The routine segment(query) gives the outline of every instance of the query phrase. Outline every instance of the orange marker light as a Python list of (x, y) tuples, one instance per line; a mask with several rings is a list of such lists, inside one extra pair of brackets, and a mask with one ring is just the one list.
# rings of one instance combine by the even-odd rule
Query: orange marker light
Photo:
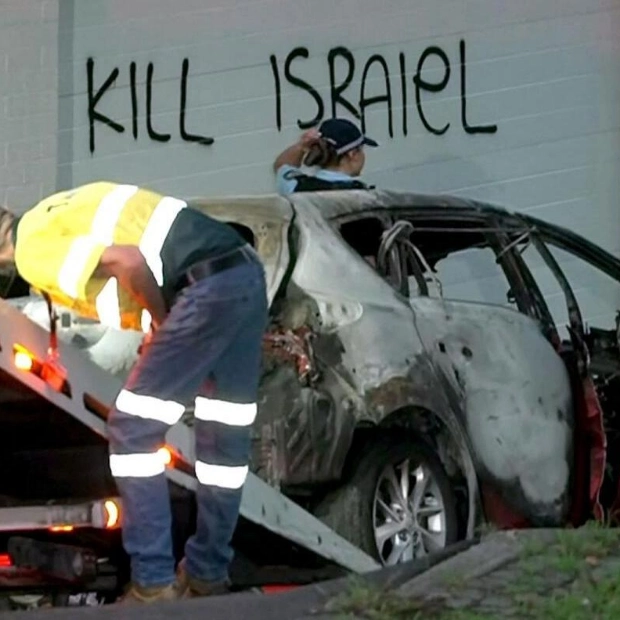
[(166, 447), (163, 447), (158, 450), (158, 454), (162, 459), (165, 465), (170, 465), (172, 462), (173, 458), (172, 453), (170, 449)]
[(32, 373), (44, 381), (55, 390), (60, 392), (70, 397), (71, 393), (70, 385), (66, 379), (66, 371), (58, 361), (56, 352), (52, 351), (47, 360), (43, 362), (39, 359), (27, 349), (21, 345), (16, 344), (13, 349), (15, 366), (19, 370)]
[(120, 514), (120, 510), (116, 503), (112, 500), (107, 500), (104, 502), (104, 506), (107, 516), (105, 527), (109, 529), (113, 528), (118, 525), (119, 521)]
[(70, 532), (74, 530), (74, 526), (68, 525), (64, 525), (60, 526), (53, 526), (49, 528), (50, 533), (51, 532)]
[(14, 362), (16, 367), (20, 370), (27, 371), (31, 371), (33, 367), (34, 363), (32, 356), (28, 352), (21, 350), (17, 350), (14, 355)]

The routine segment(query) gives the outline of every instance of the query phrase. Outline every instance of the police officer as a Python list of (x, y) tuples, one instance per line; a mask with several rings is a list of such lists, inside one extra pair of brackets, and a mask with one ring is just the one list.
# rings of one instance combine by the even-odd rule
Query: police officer
[[(295, 192), (319, 191), (345, 189), (372, 189), (357, 178), (361, 173), (365, 163), (364, 146), (377, 147), (378, 143), (363, 134), (355, 124), (346, 119), (332, 118), (322, 122), (318, 129), (311, 129), (305, 132), (296, 143), (284, 150), (276, 159), (273, 166), (276, 177), (277, 191), (284, 195)], [(302, 165), (319, 167), (314, 175), (307, 174), (301, 170)]]
[[(0, 209), (0, 262), (14, 265), (24, 279), (55, 302), (112, 327), (146, 331), (141, 354), (117, 398), (108, 420), (109, 463), (123, 502), (123, 543), (131, 559), (131, 581), (124, 602), (152, 602), (227, 591), (228, 569), (232, 554), (230, 543), (238, 518), (242, 490), (248, 471), (250, 428), (256, 414), (262, 336), (266, 326), (268, 308), (263, 268), (254, 251), (232, 228), (205, 215), (183, 201), (131, 185), (97, 182), (48, 196), (18, 219)], [(171, 512), (162, 448), (167, 430), (180, 420), (186, 405), (194, 401), (198, 517), (196, 533), (186, 543), (185, 556), (175, 577), (171, 532)]]

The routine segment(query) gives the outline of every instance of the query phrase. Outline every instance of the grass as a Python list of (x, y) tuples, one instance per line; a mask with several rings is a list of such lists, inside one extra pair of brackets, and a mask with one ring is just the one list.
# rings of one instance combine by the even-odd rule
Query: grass
[(556, 596), (539, 604), (540, 616), (552, 620), (612, 620), (620, 617), (620, 576), (612, 576), (595, 583), (581, 583), (576, 587), (574, 592), (563, 596)]
[(366, 620), (421, 620), (423, 616), (423, 606), (415, 601), (405, 599), (394, 594), (394, 593), (373, 588), (363, 583), (352, 580), (351, 586), (328, 606), (328, 610), (335, 620), (358, 618)]
[[(503, 586), (492, 588), (488, 596), (505, 600), (515, 614), (511, 617), (527, 619), (564, 620), (620, 620), (620, 530), (592, 522), (577, 530), (559, 530), (552, 541), (540, 542), (534, 539), (526, 544), (508, 582)], [(335, 620), (496, 620), (498, 612), (485, 611), (472, 604), (469, 608), (457, 610), (449, 609), (441, 600), (433, 601), (411, 600), (394, 593), (372, 588), (360, 580), (353, 580), (349, 588), (331, 604), (329, 610)], [(437, 586), (452, 593), (467, 593), (469, 584), (457, 575), (453, 578), (447, 573)], [(617, 570), (602, 569), (606, 558), (612, 555), (618, 558)]]

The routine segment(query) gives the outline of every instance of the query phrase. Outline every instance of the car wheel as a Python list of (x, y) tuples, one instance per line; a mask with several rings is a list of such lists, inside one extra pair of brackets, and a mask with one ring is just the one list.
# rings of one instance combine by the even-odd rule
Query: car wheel
[(395, 438), (383, 438), (365, 450), (352, 466), (352, 472), (345, 484), (328, 495), (315, 510), (315, 515), (341, 535), (385, 565), (392, 565), (419, 558), (452, 544), (458, 539), (458, 525), (455, 496), (443, 466), (434, 452), (425, 444), (411, 439)]

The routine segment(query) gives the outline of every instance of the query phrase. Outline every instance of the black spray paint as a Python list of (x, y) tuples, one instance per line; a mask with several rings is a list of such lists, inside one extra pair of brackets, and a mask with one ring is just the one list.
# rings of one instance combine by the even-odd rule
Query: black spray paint
[(187, 99), (187, 87), (189, 72), (189, 59), (185, 58), (182, 65), (181, 90), (180, 109), (179, 122), (180, 126), (179, 129), (181, 138), (187, 142), (194, 142), (203, 145), (208, 145), (213, 144), (214, 140), (212, 137), (206, 137), (201, 135), (189, 133), (186, 128), (185, 124)]
[[(366, 63), (362, 75), (362, 81), (359, 104), (362, 123), (362, 132), (366, 132), (365, 119), (365, 111), (367, 107), (380, 103), (385, 103), (387, 108), (388, 124), (388, 131), (391, 138), (394, 138), (393, 125), (392, 100), (390, 79), (389, 76), (389, 69), (386, 60), (380, 54), (375, 54), (370, 57)], [(373, 64), (377, 64), (382, 69), (385, 86), (385, 93), (374, 97), (366, 97), (365, 90), (366, 83), (370, 69), (372, 68)]]
[[(313, 101), (316, 109), (313, 118), (297, 119), (297, 124), (302, 130), (314, 126), (324, 118), (329, 111), (334, 118), (343, 109), (360, 121), (365, 131), (367, 111), (374, 106), (383, 106), (386, 113), (385, 118), (389, 137), (395, 137), (394, 120), (399, 111), (394, 109), (395, 89), (400, 91), (401, 134), (407, 137), (409, 128), (408, 103), (411, 88), (420, 123), (430, 134), (443, 136), (453, 124), (446, 118), (442, 124), (430, 121), (425, 110), (425, 95), (439, 93), (448, 87), (453, 73), (448, 53), (439, 46), (430, 46), (424, 49), (417, 61), (416, 71), (410, 83), (407, 78), (407, 56), (401, 51), (398, 55), (398, 70), (391, 72), (388, 59), (380, 54), (373, 54), (364, 62), (361, 72), (352, 51), (342, 45), (330, 49), (325, 60), (329, 77), (329, 102), (323, 97), (315, 86), (300, 76), (303, 72), (303, 63), (311, 57), (307, 47), (296, 47), (285, 57), (282, 72), (276, 54), (269, 57), (275, 92), (275, 118), (278, 131), (282, 129), (284, 112), (282, 102), (283, 79), (288, 84), (307, 93)], [(134, 140), (139, 140), (140, 112), (144, 108), (146, 134), (154, 142), (168, 143), (173, 135), (162, 127), (155, 127), (153, 120), (156, 98), (154, 86), (155, 67), (152, 62), (147, 65), (144, 91), (138, 86), (138, 63), (132, 62), (128, 66), (130, 89), (128, 101), (131, 112), (131, 132)], [(94, 84), (95, 60), (91, 57), (86, 62), (90, 153), (95, 151), (95, 128), (98, 121), (120, 134), (126, 132), (123, 125), (102, 113), (98, 107), (107, 91), (113, 87), (120, 73), (120, 67), (115, 67), (98, 89)], [(468, 118), (466, 45), (464, 40), (459, 41), (460, 121), (462, 129), (469, 134), (493, 134), (497, 132), (497, 125), (471, 125)], [(190, 61), (186, 57), (181, 63), (178, 134), (183, 141), (203, 145), (213, 145), (214, 138), (190, 132), (187, 126), (187, 105)], [(422, 77), (425, 66), (432, 59), (440, 62), (443, 70), (441, 79), (432, 82)], [(371, 96), (367, 95), (367, 84), (370, 79), (383, 84), (382, 92)], [(353, 82), (356, 75), (360, 75), (360, 87), (355, 98)], [(140, 100), (140, 92), (144, 92), (144, 107)]]
[(171, 137), (171, 133), (163, 134), (158, 132), (153, 128), (152, 121), (153, 83), (154, 65), (151, 61), (147, 67), (146, 94), (146, 123), (148, 136), (151, 140), (159, 142), (168, 142)]
[(406, 60), (404, 52), (399, 52), (399, 61), (401, 84), (401, 96), (403, 113), (402, 116), (402, 128), (403, 136), (407, 136), (408, 131), (407, 122), (407, 95), (406, 72)]
[[(126, 130), (123, 125), (100, 112), (97, 107), (106, 93), (115, 83), (120, 73), (120, 69), (115, 67), (100, 87), (95, 90), (94, 79), (95, 62), (93, 58), (89, 58), (86, 63), (87, 75), (89, 134), (89, 147), (92, 154), (95, 150), (95, 125), (97, 121), (109, 127), (118, 133), (122, 133)], [(207, 145), (213, 144), (215, 138), (190, 133), (186, 126), (186, 113), (189, 73), (189, 59), (183, 59), (180, 82), (179, 121), (179, 136), (186, 142)], [(154, 63), (147, 64), (145, 96), (145, 120), (147, 135), (151, 140), (163, 143), (170, 141), (172, 133), (165, 133), (162, 128), (156, 129), (153, 123), (154, 94), (153, 81), (155, 70)], [(136, 63), (132, 61), (129, 66), (130, 98), (132, 134), (135, 141), (139, 136), (139, 100), (137, 76), (138, 70)]]
[(114, 130), (119, 133), (123, 133), (125, 129), (123, 126), (102, 114), (97, 111), (96, 107), (102, 97), (105, 93), (114, 83), (120, 72), (118, 68), (114, 69), (96, 93), (94, 93), (93, 83), (94, 75), (94, 60), (90, 57), (87, 61), (88, 108), (88, 114), (90, 130), (90, 151), (94, 153), (95, 145), (95, 121), (103, 123)]
[[(356, 60), (354, 55), (347, 47), (340, 46), (330, 49), (327, 56), (330, 90), (330, 101), (326, 103), (314, 86), (292, 71), (291, 67), (293, 60), (308, 59), (310, 55), (307, 47), (295, 47), (284, 59), (284, 78), (289, 84), (306, 92), (314, 100), (317, 109), (314, 118), (296, 120), (301, 130), (314, 126), (324, 118), (326, 106), (330, 108), (332, 118), (338, 115), (339, 110), (343, 109), (359, 120), (365, 130), (367, 109), (378, 105), (385, 106), (388, 134), (394, 138), (394, 118), (392, 80), (387, 59), (382, 54), (374, 54), (366, 60), (361, 73), (361, 84), (357, 103), (352, 101), (350, 88), (356, 73)], [(440, 93), (447, 87), (452, 76), (452, 70), (448, 53), (438, 46), (428, 46), (420, 55), (413, 80), (413, 87), (417, 113), (421, 123), (429, 133), (439, 136), (444, 135), (452, 125), (448, 120), (441, 126), (434, 125), (428, 120), (424, 107), (424, 93)], [(462, 129), (469, 134), (493, 134), (497, 132), (497, 125), (471, 125), (467, 117), (467, 91), (466, 44), (462, 39), (459, 43), (460, 85), (460, 117)], [(406, 55), (401, 51), (398, 56), (399, 66), (402, 131), (404, 137), (408, 132), (408, 93)], [(276, 126), (279, 132), (283, 125), (282, 86), (277, 55), (270, 55), (270, 63), (274, 81)], [(431, 58), (438, 59), (443, 66), (443, 75), (440, 80), (431, 82), (422, 78), (425, 63)], [(379, 71), (383, 74), (384, 90), (382, 94), (370, 97), (366, 96), (366, 84), (369, 79), (376, 76)]]
[[(428, 131), (436, 135), (443, 135), (448, 129), (451, 123), (447, 122), (443, 128), (439, 129), (432, 126), (427, 120), (423, 110), (422, 101), (422, 92), (426, 91), (434, 93), (441, 92), (447, 85), (449, 81), (451, 70), (449, 60), (447, 55), (441, 48), (434, 46), (430, 46), (425, 49), (418, 61), (416, 74), (412, 77), (415, 87), (415, 95), (416, 105), (421, 122)], [(422, 79), (421, 75), (425, 61), (432, 55), (439, 57), (444, 62), (444, 75), (441, 81), (437, 83), (428, 82)]]
[[(315, 117), (308, 121), (297, 120), (299, 128), (306, 129), (314, 125), (323, 118), (324, 112), (324, 106), (323, 101), (319, 93), (308, 83), (292, 74), (291, 69), (292, 62), (298, 58), (308, 59), (309, 55), (308, 49), (303, 47), (298, 47), (291, 51), (286, 59), (284, 67), (284, 74), (287, 81), (291, 84), (308, 92), (317, 104), (317, 111)], [(277, 63), (275, 56), (271, 56), (272, 70), (277, 71)], [(277, 80), (279, 85), (279, 76)]]

